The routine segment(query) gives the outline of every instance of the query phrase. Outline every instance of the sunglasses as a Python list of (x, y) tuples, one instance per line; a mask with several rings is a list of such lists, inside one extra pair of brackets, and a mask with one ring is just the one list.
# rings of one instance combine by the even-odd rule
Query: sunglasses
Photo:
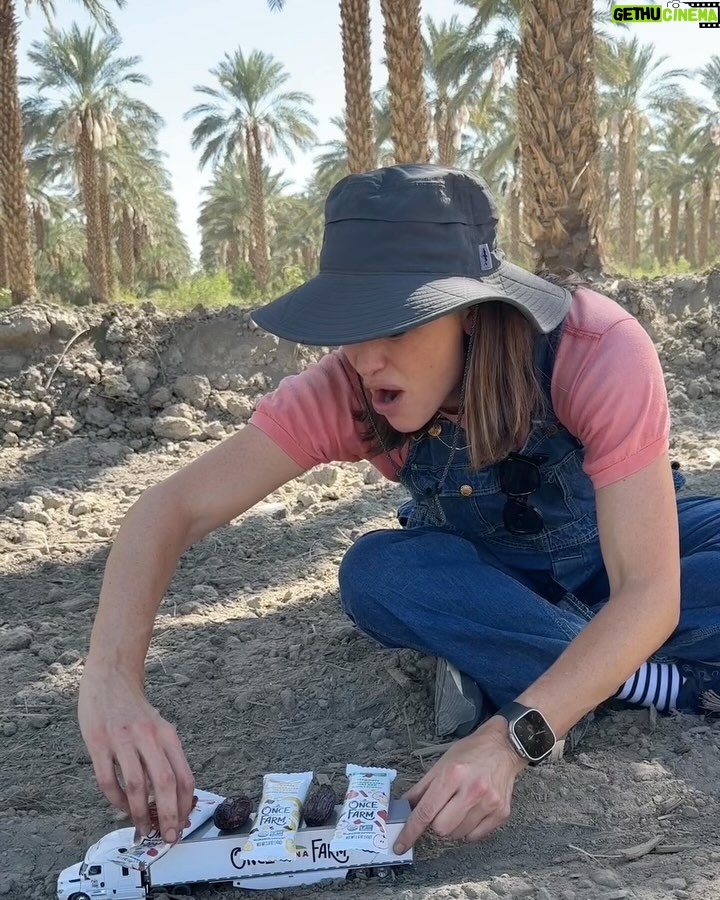
[(512, 534), (521, 535), (538, 535), (544, 528), (544, 522), (541, 512), (527, 501), (529, 496), (539, 488), (541, 483), (540, 469), (533, 459), (512, 452), (500, 465), (499, 470), (501, 491), (508, 497), (503, 512), (503, 520), (506, 530)]

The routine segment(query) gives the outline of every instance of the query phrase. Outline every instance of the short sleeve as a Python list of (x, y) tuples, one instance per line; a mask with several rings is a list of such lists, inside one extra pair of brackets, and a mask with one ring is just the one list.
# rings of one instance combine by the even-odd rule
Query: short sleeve
[(367, 449), (361, 437), (362, 426), (354, 419), (354, 412), (359, 409), (357, 396), (351, 382), (350, 374), (343, 361), (339, 351), (333, 351), (316, 363), (312, 363), (299, 374), (285, 377), (274, 391), (264, 396), (259, 402), (249, 421), (265, 433), (299, 465), (306, 469), (322, 463), (359, 460), (366, 457)]
[(668, 450), (670, 415), (662, 368), (653, 341), (635, 318), (626, 316), (599, 335), (572, 331), (561, 340), (552, 385), (553, 404), (559, 419), (584, 444), (585, 454), (583, 468), (597, 489), (634, 474)]

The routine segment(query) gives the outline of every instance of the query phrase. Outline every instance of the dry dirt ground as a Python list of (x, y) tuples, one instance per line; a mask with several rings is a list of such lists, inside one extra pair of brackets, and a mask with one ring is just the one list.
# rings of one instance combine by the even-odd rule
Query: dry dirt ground
[[(391, 525), (403, 490), (379, 479), (366, 464), (321, 467), (279, 491), (259, 507), (198, 543), (185, 554), (161, 607), (147, 665), (148, 697), (179, 730), (199, 787), (225, 794), (244, 791), (258, 798), (263, 772), (309, 770), (329, 775), (342, 793), (346, 762), (396, 767), (395, 796), (416, 781), (433, 762), (431, 712), (433, 661), (412, 652), (387, 652), (348, 625), (339, 608), (335, 571), (343, 553), (360, 532)], [(88, 321), (70, 323), (56, 347), (20, 338), (6, 319), (6, 343), (16, 358), (0, 385), (0, 431), (10, 435), (0, 453), (0, 759), (0, 893), (12, 900), (52, 897), (59, 869), (79, 859), (90, 843), (119, 821), (99, 794), (76, 724), (76, 695), (105, 561), (118, 523), (142, 491), (207, 449), (210, 442), (242, 425), (242, 415), (228, 416), (229, 397), (206, 396), (203, 384), (182, 382), (189, 409), (172, 409), (168, 419), (195, 422), (197, 432), (180, 441), (158, 435), (151, 425), (128, 429), (129, 420), (178, 405), (176, 395), (153, 407), (144, 381), (119, 398), (115, 370), (84, 380), (77, 374), (91, 357), (122, 368), (139, 348), (132, 340), (113, 355), (98, 322), (90, 322), (92, 345), (79, 338), (63, 359), (58, 352)], [(375, 879), (268, 893), (275, 898), (312, 897), (330, 890), (415, 900), (514, 897), (573, 900), (720, 898), (720, 722), (689, 716), (652, 717), (645, 711), (607, 709), (600, 714), (581, 746), (560, 762), (525, 772), (518, 780), (511, 823), (480, 845), (467, 845), (426, 837), (418, 844), (415, 865), (390, 882)], [(704, 356), (694, 376), (692, 356), (673, 369), (669, 386), (675, 394), (673, 457), (681, 461), (692, 493), (720, 493), (720, 390), (713, 316), (699, 323), (707, 336), (685, 341)], [(155, 320), (153, 344), (145, 359), (157, 359), (157, 384), (171, 386), (179, 371), (199, 372), (186, 357), (170, 356), (180, 337), (164, 343)], [(92, 427), (88, 409), (100, 399), (111, 418)], [(211, 371), (210, 392), (227, 395), (234, 387)], [(235, 394), (254, 397), (261, 383), (234, 384)], [(202, 431), (210, 419), (219, 423), (214, 439)], [(659, 835), (661, 840), (650, 853), (637, 847)], [(264, 371), (276, 356), (244, 371)], [(710, 386), (693, 398), (698, 377)], [(101, 379), (115, 376), (115, 394)], [(199, 338), (203, 316), (190, 327)], [(28, 379), (29, 365), (41, 374)]]

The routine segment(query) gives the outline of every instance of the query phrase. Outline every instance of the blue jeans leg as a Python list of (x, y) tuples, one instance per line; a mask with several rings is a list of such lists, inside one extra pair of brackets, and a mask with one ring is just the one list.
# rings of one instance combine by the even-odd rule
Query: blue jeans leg
[(387, 647), (404, 647), (443, 657), (473, 678), (497, 707), (513, 699), (550, 666), (584, 625), (586, 620), (572, 612), (558, 609), (509, 573), (491, 564), (470, 541), (428, 526), (405, 530), (380, 530), (360, 537), (346, 553), (339, 570), (340, 595), (343, 609), (360, 629)]
[(656, 656), (669, 659), (720, 661), (720, 498), (708, 497), (686, 497), (678, 500), (681, 564), (681, 609), (680, 620), (676, 630)]

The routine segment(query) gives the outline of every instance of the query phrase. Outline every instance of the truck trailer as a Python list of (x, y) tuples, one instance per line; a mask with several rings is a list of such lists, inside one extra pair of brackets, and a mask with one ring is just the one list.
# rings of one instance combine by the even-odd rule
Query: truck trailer
[(112, 861), (126, 853), (134, 840), (135, 828), (123, 828), (107, 834), (89, 848), (83, 860), (63, 870), (58, 879), (57, 900), (143, 900), (155, 892), (188, 893), (194, 885), (227, 884), (244, 889), (273, 889), (312, 884), (327, 879), (344, 879), (356, 873), (385, 875), (394, 868), (413, 864), (413, 848), (399, 857), (392, 852), (392, 847), (411, 811), (407, 800), (390, 800), (387, 828), (389, 848), (386, 852), (352, 851), (331, 851), (330, 844), (342, 806), (336, 806), (330, 820), (322, 826), (308, 827), (302, 822), (296, 836), (296, 857), (292, 860), (252, 862), (241, 851), (252, 826), (252, 817), (240, 830), (230, 833), (220, 832), (211, 819), (198, 827), (150, 864), (142, 864), (139, 869)]

